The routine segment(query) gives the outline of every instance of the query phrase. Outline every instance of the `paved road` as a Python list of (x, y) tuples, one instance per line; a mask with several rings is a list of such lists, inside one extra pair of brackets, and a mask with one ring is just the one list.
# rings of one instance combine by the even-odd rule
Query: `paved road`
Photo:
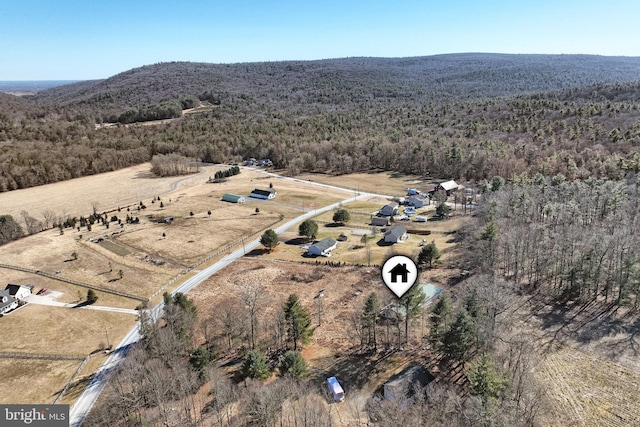
[[(70, 427), (80, 426), (84, 420), (107, 383), (109, 374), (125, 357), (129, 348), (140, 339), (139, 331), (136, 325), (121, 341), (98, 371), (82, 394), (71, 407), (70, 416)], [(259, 238), (236, 250), (211, 266), (198, 272), (195, 276), (187, 280), (171, 294), (179, 292), (186, 293), (206, 279), (246, 253), (254, 249), (260, 245)], [(363, 196), (382, 196), (375, 194), (361, 192), (347, 199), (304, 214), (287, 222), (275, 229), (276, 233), (281, 233), (298, 223), (322, 213), (333, 210), (343, 204), (354, 201)], [(256, 169), (261, 172), (276, 178), (291, 180), (352, 193), (352, 191), (329, 185), (311, 182), (294, 178), (289, 178)], [(149, 311), (153, 319), (158, 319), (162, 313), (164, 304), (161, 302)]]

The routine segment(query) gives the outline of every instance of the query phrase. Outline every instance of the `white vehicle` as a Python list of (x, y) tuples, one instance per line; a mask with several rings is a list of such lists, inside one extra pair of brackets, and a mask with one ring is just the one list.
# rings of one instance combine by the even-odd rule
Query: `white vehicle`
[(414, 221), (417, 222), (426, 222), (427, 220), (426, 218), (421, 216), (417, 216)]
[(331, 377), (327, 379), (327, 385), (329, 393), (333, 397), (334, 402), (342, 402), (345, 397), (344, 391), (336, 378), (337, 377)]

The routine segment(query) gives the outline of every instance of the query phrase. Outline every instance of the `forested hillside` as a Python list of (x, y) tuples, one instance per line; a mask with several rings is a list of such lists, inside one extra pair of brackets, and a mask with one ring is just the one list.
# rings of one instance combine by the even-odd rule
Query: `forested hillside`
[[(0, 192), (117, 169), (150, 160), (153, 155), (175, 153), (209, 162), (234, 162), (248, 156), (271, 158), (275, 165), (293, 174), (303, 170), (335, 173), (379, 169), (479, 180), (497, 175), (507, 178), (524, 173), (563, 174), (570, 179), (589, 176), (620, 178), (625, 174), (620, 166), (640, 144), (640, 83), (640, 58), (584, 56), (465, 54), (401, 59), (355, 58), (319, 61), (234, 64), (164, 63), (134, 69), (102, 81), (83, 82), (55, 88), (24, 99), (3, 95), (0, 105)], [(95, 124), (105, 121), (127, 123), (154, 118), (178, 117), (180, 109), (194, 106), (198, 99), (210, 102), (214, 107), (206, 113), (181, 117), (164, 125), (96, 128)]]

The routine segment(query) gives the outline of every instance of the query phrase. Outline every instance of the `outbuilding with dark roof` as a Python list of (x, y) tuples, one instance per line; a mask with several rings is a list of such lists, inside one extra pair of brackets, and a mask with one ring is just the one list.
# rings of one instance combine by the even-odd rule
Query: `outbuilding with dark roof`
[(254, 198), (265, 199), (271, 199), (275, 197), (277, 192), (273, 189), (267, 190), (259, 189), (255, 189), (251, 192), (250, 196)]

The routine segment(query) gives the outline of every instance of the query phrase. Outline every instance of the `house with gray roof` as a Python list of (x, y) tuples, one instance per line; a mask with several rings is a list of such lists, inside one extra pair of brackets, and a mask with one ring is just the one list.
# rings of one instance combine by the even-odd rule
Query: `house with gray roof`
[(398, 214), (399, 206), (399, 204), (395, 202), (392, 202), (382, 207), (379, 211), (379, 215), (384, 216), (393, 216)]
[(425, 205), (429, 205), (430, 203), (430, 199), (428, 196), (420, 195), (414, 195), (416, 196), (411, 196), (406, 199), (406, 204), (412, 206), (416, 208), (420, 208), (424, 206)]
[(384, 241), (390, 243), (401, 243), (407, 240), (408, 238), (407, 230), (403, 227), (398, 225), (391, 228), (385, 232), (384, 237)]
[(337, 241), (332, 238), (327, 237), (315, 243), (309, 247), (307, 253), (310, 255), (323, 256), (327, 257), (331, 255), (331, 251), (337, 247)]

